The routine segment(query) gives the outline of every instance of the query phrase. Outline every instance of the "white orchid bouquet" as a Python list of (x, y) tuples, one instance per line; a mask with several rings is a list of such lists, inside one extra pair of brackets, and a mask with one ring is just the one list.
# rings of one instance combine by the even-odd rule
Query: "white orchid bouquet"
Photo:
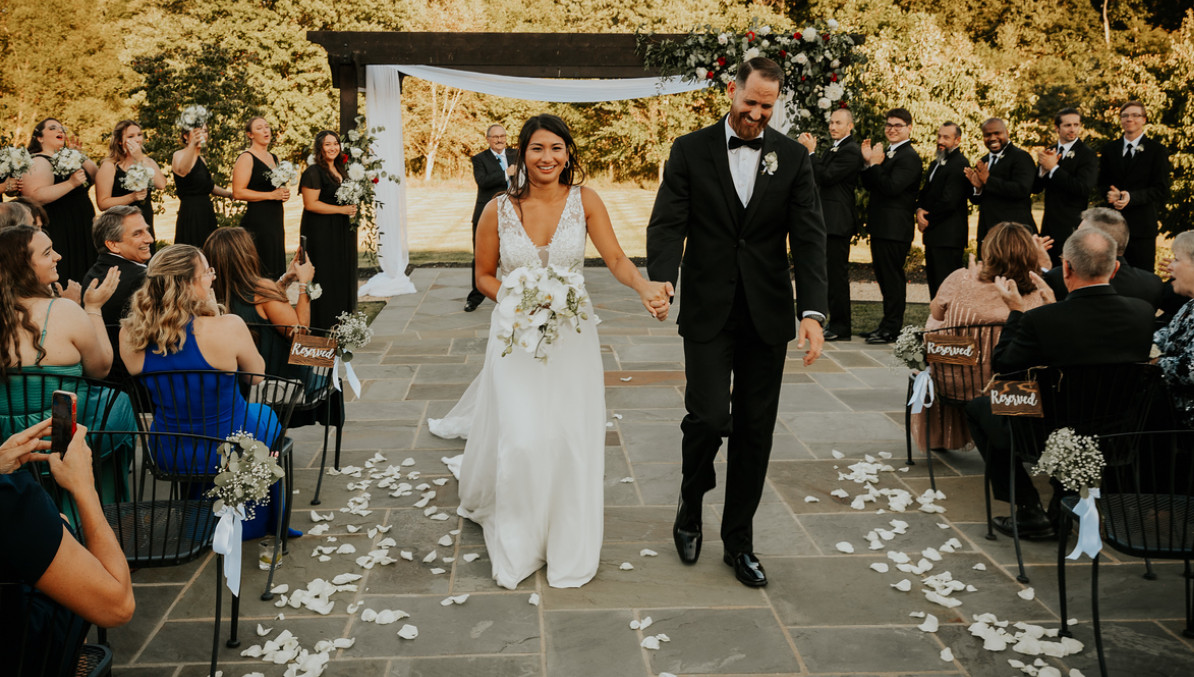
[(350, 224), (354, 229), (363, 223), (372, 228), (376, 207), (382, 203), (376, 201), (375, 194), (376, 186), (383, 178), (397, 182), (400, 178), (385, 171), (385, 164), (381, 157), (375, 154), (376, 135), (385, 127), (368, 128), (364, 124), (364, 117), (358, 116), (355, 121), (356, 126), (347, 132), (342, 141), (342, 159), (345, 163), (345, 176), (335, 195), (337, 202), (344, 205), (354, 205), (358, 207), (357, 214), (350, 219)]
[(253, 518), (255, 506), (269, 497), (270, 487), (279, 479), (284, 476), (284, 472), (266, 444), (254, 438), (251, 433), (241, 431), (229, 436), (217, 449), (219, 456), (218, 473), (214, 480), (215, 486), (206, 493), (215, 499), (213, 511), (218, 512), (226, 507), (234, 509), (243, 507), (248, 518)]
[(330, 333), (330, 337), (337, 341), (337, 352), (340, 356), (342, 361), (347, 362), (351, 361), (353, 352), (368, 345), (373, 337), (373, 330), (369, 327), (367, 316), (361, 311), (350, 313), (346, 311), (341, 313), (337, 318), (337, 323)]
[(1084, 499), (1087, 495), (1090, 489), (1100, 487), (1103, 469), (1107, 464), (1095, 438), (1078, 434), (1073, 428), (1065, 427), (1054, 431), (1046, 440), (1045, 447), (1037, 463), (1032, 469), (1033, 474), (1047, 474), (1063, 485), (1067, 490), (1080, 492)]
[(152, 170), (145, 166), (140, 164), (134, 164), (126, 171), (121, 183), (122, 187), (131, 192), (138, 192), (148, 190), (152, 182), (154, 176)]
[(0, 179), (19, 178), (30, 171), (32, 167), (32, 156), (25, 147), (14, 146), (0, 149)]
[(82, 168), (87, 160), (87, 156), (79, 150), (64, 147), (51, 156), (51, 163), (54, 175), (60, 178), (70, 176)]
[(592, 309), (584, 284), (583, 276), (575, 271), (552, 265), (546, 266), (519, 267), (505, 276), (497, 295), (498, 339), (505, 343), (501, 356), (510, 355), (516, 346), (546, 363), (552, 346), (563, 331), (581, 332), (581, 320), (587, 320)]
[(267, 172), (267, 177), (272, 185), (276, 188), (280, 188), (294, 183), (298, 176), (298, 171), (294, 164), (284, 160), (279, 162), (276, 167)]
[(211, 116), (209, 112), (204, 106), (197, 104), (191, 104), (185, 108), (175, 122), (175, 126), (182, 131), (188, 131), (206, 126)]
[(896, 359), (912, 371), (923, 371), (927, 366), (927, 361), (922, 329), (912, 325), (907, 325), (901, 331), (893, 345), (893, 354)]

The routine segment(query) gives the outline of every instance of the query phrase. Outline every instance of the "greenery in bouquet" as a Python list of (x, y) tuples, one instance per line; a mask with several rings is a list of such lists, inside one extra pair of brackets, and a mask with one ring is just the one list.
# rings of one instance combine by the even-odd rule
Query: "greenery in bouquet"
[(69, 177), (83, 167), (88, 158), (85, 154), (78, 150), (65, 147), (51, 155), (51, 163), (54, 175), (60, 178)]
[(911, 370), (920, 371), (927, 368), (926, 355), (922, 329), (912, 325), (907, 325), (901, 331), (893, 345), (893, 355), (901, 363)]
[[(367, 128), (363, 116), (356, 116), (355, 127), (347, 132), (341, 140), (343, 159), (346, 164), (346, 175), (335, 195), (340, 204), (357, 206), (357, 213), (349, 221), (354, 230), (363, 224), (368, 231), (366, 239), (368, 243), (376, 243), (376, 225), (375, 221), (376, 207), (382, 205), (375, 198), (376, 186), (383, 178), (398, 183), (401, 178), (386, 171), (383, 159), (375, 153), (376, 135), (384, 131), (384, 127)], [(313, 157), (308, 161), (314, 163)]]
[(753, 19), (746, 29), (716, 29), (709, 25), (695, 29), (681, 40), (661, 40), (650, 34), (637, 34), (637, 50), (647, 67), (657, 67), (664, 76), (678, 76), (687, 81), (705, 81), (725, 85), (732, 80), (740, 63), (759, 56), (770, 58), (781, 66), (785, 74), (781, 97), (792, 124), (790, 135), (807, 130), (824, 136), (832, 110), (848, 107), (856, 93), (846, 84), (847, 68), (863, 61), (864, 57), (854, 51), (864, 37), (843, 32), (835, 20), (804, 26), (760, 25), (758, 19)]
[(367, 315), (360, 311), (350, 313), (346, 311), (341, 313), (337, 318), (337, 323), (330, 333), (330, 337), (337, 341), (337, 353), (345, 363), (351, 361), (353, 352), (368, 345), (373, 338), (373, 330), (369, 327)]
[(253, 518), (255, 511), (255, 505), (268, 499), (270, 487), (285, 474), (266, 444), (254, 438), (252, 434), (242, 431), (229, 436), (217, 449), (219, 456), (218, 473), (214, 480), (215, 487), (208, 491), (208, 495), (216, 499), (213, 505), (213, 511), (218, 512), (226, 507), (233, 508), (244, 507), (247, 518)]
[(282, 160), (277, 163), (276, 167), (266, 173), (268, 179), (275, 188), (279, 188), (293, 184), (298, 177), (298, 171), (294, 164), (286, 160)]
[(498, 339), (505, 343), (501, 356), (508, 356), (517, 346), (543, 362), (548, 360), (549, 350), (564, 330), (581, 331), (581, 320), (587, 320), (591, 305), (584, 286), (583, 278), (579, 273), (556, 266), (519, 267), (504, 277), (497, 295)]
[(10, 146), (0, 149), (0, 180), (11, 178), (19, 178), (30, 171), (32, 167), (32, 156), (24, 146)]
[(185, 107), (175, 122), (175, 126), (180, 130), (184, 132), (207, 126), (211, 115), (207, 108), (199, 104), (192, 104)]
[(1080, 492), (1085, 499), (1090, 488), (1100, 487), (1105, 460), (1096, 440), (1092, 437), (1078, 434), (1073, 428), (1065, 427), (1056, 430), (1047, 438), (1044, 449), (1037, 463), (1032, 469), (1033, 474), (1047, 474), (1063, 485), (1067, 490)]
[(126, 172), (121, 182), (122, 187), (127, 190), (133, 192), (138, 192), (148, 190), (154, 177), (152, 170), (145, 166), (140, 164), (133, 164)]

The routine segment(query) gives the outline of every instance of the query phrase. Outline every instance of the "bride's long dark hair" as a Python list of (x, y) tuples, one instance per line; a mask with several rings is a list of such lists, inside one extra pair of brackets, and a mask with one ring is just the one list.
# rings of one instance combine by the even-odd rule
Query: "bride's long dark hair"
[(506, 192), (513, 201), (518, 202), (527, 197), (530, 188), (524, 156), (522, 150), (528, 146), (532, 135), (538, 130), (545, 130), (558, 136), (564, 140), (568, 158), (567, 164), (559, 176), (559, 183), (568, 187), (582, 185), (586, 177), (586, 173), (578, 160), (577, 146), (566, 123), (560, 117), (549, 114), (542, 114), (531, 117), (521, 128), (518, 139), (518, 152), (515, 177)]

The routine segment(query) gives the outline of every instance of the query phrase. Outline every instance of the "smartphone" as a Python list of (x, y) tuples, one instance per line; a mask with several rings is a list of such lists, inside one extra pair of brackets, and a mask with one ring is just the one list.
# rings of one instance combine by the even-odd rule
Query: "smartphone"
[(51, 451), (58, 453), (60, 457), (64, 456), (75, 433), (76, 425), (77, 399), (75, 393), (67, 391), (57, 390), (52, 393), (51, 428)]
[(300, 247), (299, 251), (297, 255), (297, 260), (299, 264), (304, 264), (306, 261), (307, 236), (300, 236)]

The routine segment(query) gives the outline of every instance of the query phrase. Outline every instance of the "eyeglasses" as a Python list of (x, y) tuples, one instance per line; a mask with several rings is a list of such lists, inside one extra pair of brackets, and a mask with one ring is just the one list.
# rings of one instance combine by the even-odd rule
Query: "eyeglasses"
[(1125, 112), (1120, 114), (1121, 119), (1138, 118), (1143, 118), (1146, 116), (1142, 113), (1134, 112)]
[(200, 276), (208, 276), (215, 280), (216, 276), (216, 272), (214, 267), (209, 267), (200, 272)]
[(503, 140), (507, 138), (507, 136), (505, 135), (489, 135), (491, 136), (487, 136), (487, 138), (497, 140)]
[(908, 125), (901, 123), (886, 123), (884, 128), (891, 129), (899, 129), (907, 127)]

